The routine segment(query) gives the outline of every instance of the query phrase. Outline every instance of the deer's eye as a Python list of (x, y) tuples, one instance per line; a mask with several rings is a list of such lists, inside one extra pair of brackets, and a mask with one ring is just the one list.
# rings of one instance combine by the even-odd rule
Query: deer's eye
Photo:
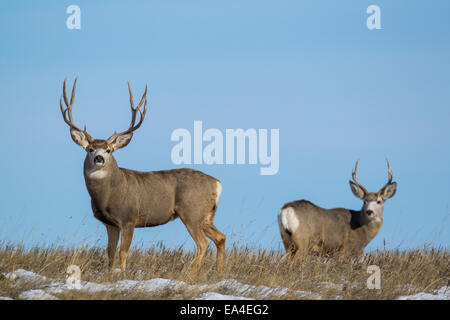
[(107, 149), (106, 151), (107, 153), (111, 153), (111, 149)]
[(89, 152), (94, 152), (94, 149), (93, 148), (89, 148)]
[(381, 204), (381, 200), (379, 200), (378, 199), (377, 204)]

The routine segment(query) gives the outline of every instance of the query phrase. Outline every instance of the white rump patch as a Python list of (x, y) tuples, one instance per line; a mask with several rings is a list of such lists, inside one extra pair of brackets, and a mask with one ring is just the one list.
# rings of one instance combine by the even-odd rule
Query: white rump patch
[(282, 227), (283, 231), (288, 230), (291, 234), (295, 232), (299, 225), (299, 221), (295, 213), (295, 211), (292, 207), (288, 207), (279, 211), (279, 221), (280, 227)]
[(217, 203), (221, 194), (222, 190), (222, 184), (218, 181), (217, 180), (216, 189), (216, 203)]

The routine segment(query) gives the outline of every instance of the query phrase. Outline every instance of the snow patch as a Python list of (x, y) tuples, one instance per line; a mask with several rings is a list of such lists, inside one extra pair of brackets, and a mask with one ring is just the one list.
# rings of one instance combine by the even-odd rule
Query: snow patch
[(57, 298), (52, 295), (49, 294), (42, 290), (38, 289), (39, 290), (30, 290), (23, 292), (18, 296), (20, 298), (18, 299), (31, 300), (57, 300)]
[[(65, 284), (65, 280), (59, 280), (46, 277), (27, 270), (19, 269), (12, 272), (4, 273), (5, 278), (14, 281), (13, 287), (19, 288), (25, 285), (29, 288), (31, 283), (34, 289), (25, 291), (19, 294), (18, 299), (37, 300), (51, 300), (58, 299), (53, 295), (58, 294), (64, 295), (73, 290), (85, 292), (92, 294), (103, 292), (115, 292), (124, 294), (136, 292), (141, 292), (144, 294), (153, 294), (165, 290), (198, 292), (198, 296), (194, 299), (205, 300), (234, 300), (260, 298), (268, 299), (275, 298), (280, 298), (289, 293), (288, 288), (278, 287), (259, 286), (244, 284), (234, 279), (225, 279), (213, 284), (208, 284), (190, 285), (182, 281), (161, 278), (157, 278), (146, 280), (121, 280), (114, 282), (99, 283), (84, 281), (80, 281), (80, 288), (74, 289), (72, 285)], [(444, 286), (430, 294), (422, 292), (412, 295), (400, 296), (396, 299), (403, 300), (450, 300), (450, 287)], [(292, 293), (295, 296), (302, 299), (323, 299), (319, 293), (299, 290)], [(343, 285), (337, 285), (330, 282), (322, 282), (317, 286), (322, 289), (334, 289), (338, 290), (343, 289)], [(0, 300), (13, 300), (9, 297), (0, 297)], [(179, 298), (183, 298), (180, 293), (174, 292)], [(335, 299), (343, 299), (338, 294)]]
[(439, 289), (435, 290), (434, 289), (435, 294), (433, 294), (421, 292), (413, 295), (401, 296), (396, 299), (401, 300), (450, 300), (450, 287), (446, 286), (444, 286)]
[[(92, 294), (102, 292), (130, 293), (139, 291), (145, 294), (150, 294), (166, 290), (182, 290), (199, 291), (201, 292), (197, 299), (213, 299), (217, 300), (226, 299), (250, 299), (247, 295), (255, 295), (263, 297), (280, 297), (288, 293), (288, 288), (273, 288), (262, 285), (258, 286), (243, 284), (234, 279), (226, 279), (213, 284), (191, 285), (181, 281), (161, 278), (157, 278), (139, 281), (135, 280), (120, 280), (115, 282), (97, 283), (85, 281), (80, 281), (80, 286), (74, 290), (72, 285), (65, 284), (65, 281), (48, 278), (27, 270), (19, 269), (3, 275), (8, 279), (15, 281), (15, 286), (19, 287), (24, 284), (35, 284), (38, 288), (22, 292), (19, 296), (20, 299), (37, 299), (41, 300), (56, 299), (55, 294), (65, 294), (73, 290), (83, 291)], [(230, 294), (222, 294), (215, 291), (222, 290)]]
[(47, 281), (47, 277), (39, 275), (33, 272), (22, 269), (18, 269), (18, 270), (4, 274), (5, 278), (9, 280), (17, 281), (32, 282), (43, 282)]
[(263, 297), (273, 296), (280, 297), (288, 293), (288, 288), (273, 288), (262, 285), (258, 286), (243, 284), (234, 279), (226, 279), (220, 281), (217, 283), (209, 285), (210, 284), (202, 285), (198, 286), (198, 289), (203, 291), (210, 290), (224, 289), (226, 291), (233, 292), (239, 294), (255, 294), (259, 295)]
[(205, 292), (195, 299), (196, 300), (253, 300), (255, 299), (240, 296), (226, 295), (215, 292)]

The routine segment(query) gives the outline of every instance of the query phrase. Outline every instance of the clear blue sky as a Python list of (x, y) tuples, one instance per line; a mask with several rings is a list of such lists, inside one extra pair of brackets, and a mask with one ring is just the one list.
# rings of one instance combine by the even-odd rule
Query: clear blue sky
[[(131, 81), (137, 100), (147, 83), (150, 94), (149, 111), (143, 125), (126, 148), (114, 154), (120, 166), (145, 171), (175, 168), (170, 157), (172, 147), (171, 134), (177, 127), (193, 131), (193, 120), (202, 120), (204, 129), (275, 128), (280, 130), (280, 167), (277, 175), (261, 177), (258, 165), (190, 165), (222, 180), (223, 190), (215, 220), (217, 227), (228, 235), (229, 242), (276, 249), (281, 246), (276, 216), (284, 202), (305, 198), (325, 208), (340, 207), (360, 209), (362, 202), (352, 195), (348, 183), (355, 160), (360, 158), (359, 178), (369, 191), (377, 191), (387, 180), (385, 155), (389, 156), (398, 186), (397, 194), (385, 204), (383, 228), (367, 249), (388, 248), (421, 248), (425, 245), (449, 247), (450, 142), (450, 2), (446, 1), (137, 1), (74, 1), (1, 1), (0, 6), (0, 133), (2, 142), (0, 164), (3, 169), (0, 185), (0, 241), (77, 246), (82, 244), (107, 246), (105, 227), (93, 217), (82, 171), (85, 151), (73, 143), (59, 110), (62, 81), (67, 77), (70, 83), (79, 76), (74, 113), (76, 124), (86, 126), (94, 138), (107, 138), (113, 131), (127, 129), (129, 118), (127, 81)], [(191, 250), (194, 245), (182, 223), (178, 220), (162, 226), (136, 230), (134, 244), (149, 248), (160, 240), (170, 247), (182, 245)], [(381, 7), (381, 30), (368, 30), (366, 8), (373, 3)], [(71, 3), (81, 7), (81, 30), (68, 30), (66, 9)]]

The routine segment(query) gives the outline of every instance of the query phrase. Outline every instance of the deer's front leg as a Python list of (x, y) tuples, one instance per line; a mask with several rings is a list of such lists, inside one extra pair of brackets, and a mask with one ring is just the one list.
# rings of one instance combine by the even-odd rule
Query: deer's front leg
[(132, 224), (127, 224), (121, 228), (121, 237), (120, 254), (121, 268), (122, 272), (124, 272), (126, 267), (126, 262), (133, 236), (135, 226)]
[(109, 262), (109, 268), (112, 272), (113, 269), (116, 251), (119, 238), (120, 229), (117, 227), (111, 225), (105, 224), (107, 230), (108, 238), (108, 246), (107, 251)]

